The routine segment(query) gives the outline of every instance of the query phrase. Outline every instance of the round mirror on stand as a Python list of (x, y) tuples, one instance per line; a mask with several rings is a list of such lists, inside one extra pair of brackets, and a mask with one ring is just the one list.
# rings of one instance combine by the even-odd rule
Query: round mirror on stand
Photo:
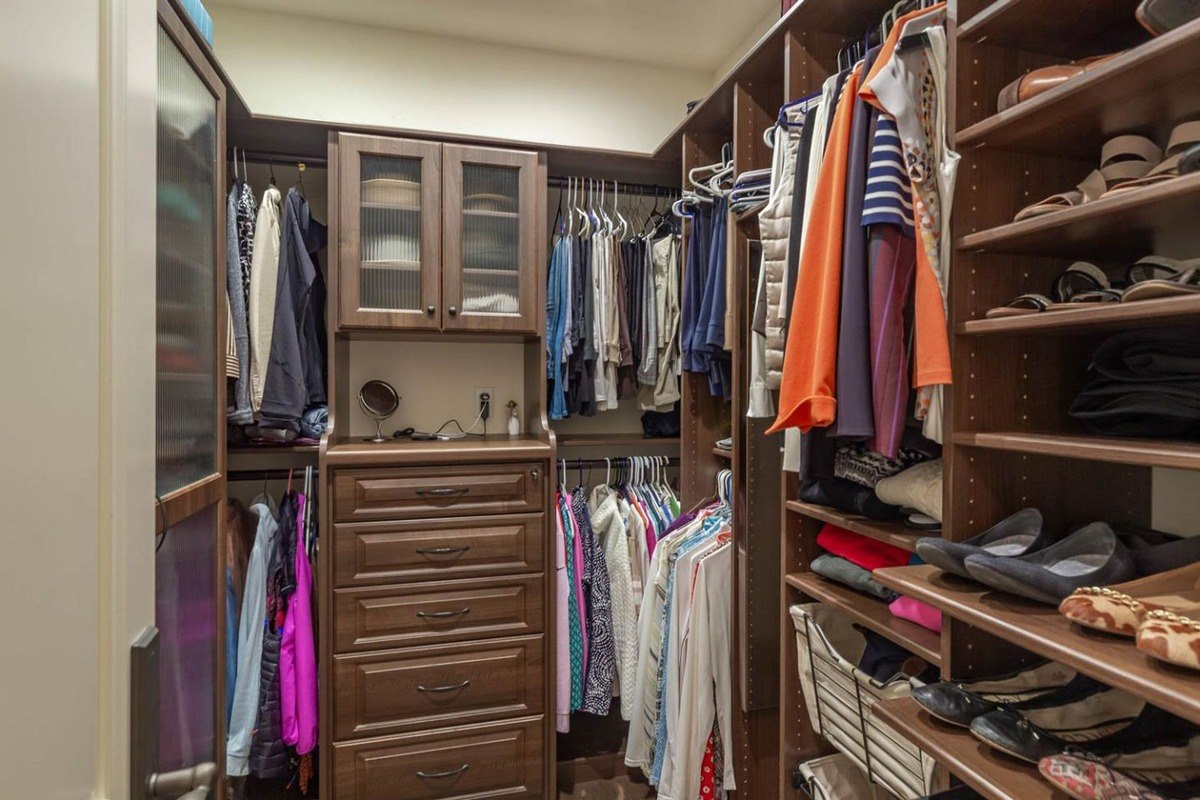
[(389, 440), (382, 435), (382, 423), (395, 413), (398, 407), (399, 397), (395, 389), (389, 384), (380, 380), (372, 380), (365, 383), (361, 388), (358, 394), (358, 402), (364, 414), (376, 422), (376, 437), (364, 439), (377, 444)]

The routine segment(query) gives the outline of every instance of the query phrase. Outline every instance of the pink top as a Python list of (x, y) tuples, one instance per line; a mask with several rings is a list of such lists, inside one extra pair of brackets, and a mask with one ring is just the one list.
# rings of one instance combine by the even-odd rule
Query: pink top
[(312, 611), (312, 570), (303, 540), (303, 527), (306, 498), (299, 494), (296, 531), (298, 538), (295, 557), (296, 588), (289, 598), (281, 645), (280, 665), (281, 697), (281, 713), (284, 743), (295, 747), (299, 756), (310, 752), (316, 747), (318, 727), (317, 673)]

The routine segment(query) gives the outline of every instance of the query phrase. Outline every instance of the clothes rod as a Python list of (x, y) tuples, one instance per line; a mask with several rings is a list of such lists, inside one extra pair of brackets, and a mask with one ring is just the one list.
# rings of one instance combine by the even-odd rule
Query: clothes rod
[[(621, 192), (644, 194), (658, 193), (668, 195), (678, 194), (680, 189), (676, 187), (620, 181), (616, 181), (617, 188)], [(569, 181), (583, 182), (586, 187), (586, 182), (591, 181), (598, 185), (602, 184), (611, 187), (614, 181), (606, 179), (595, 179), (584, 176), (550, 176), (547, 181), (548, 185), (552, 187), (566, 188)]]
[(327, 157), (322, 157), (264, 152), (231, 147), (229, 151), (229, 156), (231, 160), (236, 156), (237, 160), (262, 164), (276, 164), (282, 166), (294, 166), (301, 163), (307, 166), (318, 167), (327, 167)]
[[(227, 482), (245, 482), (275, 480), (287, 480), (290, 472), (293, 478), (303, 479), (305, 467), (296, 467), (291, 470), (283, 469), (253, 470), (255, 469), (227, 471)], [(318, 468), (314, 466), (314, 474), (319, 476), (320, 472)]]
[(579, 459), (571, 458), (558, 458), (557, 461), (561, 464), (565, 463), (568, 468), (579, 466), (585, 467), (626, 466), (631, 459), (643, 459), (647, 466), (655, 466), (676, 467), (681, 466), (681, 459), (677, 457), (645, 456), (617, 456), (606, 459), (602, 458)]

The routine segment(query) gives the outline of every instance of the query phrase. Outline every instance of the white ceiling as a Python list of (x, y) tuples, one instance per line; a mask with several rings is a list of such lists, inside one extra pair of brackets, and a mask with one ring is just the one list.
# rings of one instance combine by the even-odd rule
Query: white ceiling
[(777, 6), (778, 0), (219, 0), (222, 5), (309, 16), (489, 42), (715, 72)]

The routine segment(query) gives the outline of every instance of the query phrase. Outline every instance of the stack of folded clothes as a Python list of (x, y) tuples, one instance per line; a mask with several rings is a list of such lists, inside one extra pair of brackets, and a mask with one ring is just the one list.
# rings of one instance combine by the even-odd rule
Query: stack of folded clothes
[(1200, 332), (1193, 328), (1165, 328), (1123, 332), (1108, 338), (1095, 351), (1090, 368), (1094, 377), (1075, 398), (1070, 414), (1091, 430), (1100, 434), (1127, 437), (1200, 439)]
[(907, 565), (913, 562), (914, 556), (904, 549), (852, 532), (831, 524), (825, 524), (819, 532), (815, 543), (826, 552), (811, 561), (810, 570), (822, 577), (888, 603), (892, 614), (939, 633), (942, 625), (940, 612), (924, 603), (895, 593), (875, 580), (871, 573), (877, 569)]
[(940, 530), (942, 511), (942, 460), (919, 450), (902, 450), (895, 460), (868, 450), (859, 444), (841, 447), (834, 456), (831, 477), (814, 478), (803, 482), (799, 499), (809, 503), (835, 508), (844, 512), (880, 521), (903, 521), (907, 526), (920, 530)]

